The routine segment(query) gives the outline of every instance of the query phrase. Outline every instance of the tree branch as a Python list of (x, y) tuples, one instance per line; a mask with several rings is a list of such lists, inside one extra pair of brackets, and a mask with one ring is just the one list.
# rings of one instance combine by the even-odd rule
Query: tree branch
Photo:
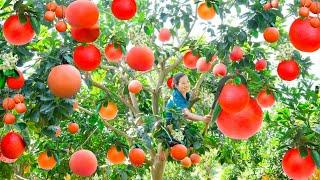
[(191, 93), (191, 98), (189, 108), (191, 108), (195, 103), (196, 102), (201, 99), (198, 97), (199, 91), (201, 85), (205, 79), (206, 75), (206, 73), (202, 73), (200, 77), (196, 83), (196, 84), (192, 90)]
[(16, 178), (22, 180), (30, 180), (19, 175), (15, 174)]
[(92, 85), (105, 91), (110, 94), (111, 94), (119, 99), (120, 99), (120, 101), (128, 107), (133, 113), (135, 115), (139, 113), (139, 111), (133, 106), (123, 97), (118, 94), (111, 92), (108, 88), (101, 84), (92, 80), (91, 78), (90, 80), (92, 83)]
[[(111, 129), (113, 131), (118, 134), (124, 136), (127, 140), (130, 147), (132, 144), (132, 137), (131, 137), (123, 131), (120, 130), (116, 128), (106, 121), (104, 120), (102, 120), (107, 128)], [(81, 111), (85, 112), (90, 115), (93, 115), (94, 113), (85, 108), (84, 108), (80, 106), (77, 108)]]
[[(96, 127), (87, 138), (79, 147), (82, 148), (82, 146), (86, 144), (90, 139), (93, 134), (95, 133), (98, 128), (99, 127)], [(82, 108), (82, 107), (81, 106), (81, 108)]]
[(104, 70), (108, 70), (113, 69), (114, 70), (118, 70), (118, 67), (114, 66), (100, 65), (100, 68)]

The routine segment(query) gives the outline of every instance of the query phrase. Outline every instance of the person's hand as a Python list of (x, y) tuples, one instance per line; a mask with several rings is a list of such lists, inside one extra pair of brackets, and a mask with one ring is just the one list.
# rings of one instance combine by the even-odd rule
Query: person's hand
[(206, 115), (204, 117), (203, 115), (203, 120), (207, 125), (211, 120), (212, 119), (211, 115)]

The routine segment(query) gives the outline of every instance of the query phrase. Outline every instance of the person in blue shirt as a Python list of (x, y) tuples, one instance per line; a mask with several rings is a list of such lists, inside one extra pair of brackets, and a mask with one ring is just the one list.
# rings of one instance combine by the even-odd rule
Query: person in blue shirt
[(194, 121), (201, 121), (205, 123), (209, 123), (211, 121), (211, 117), (212, 116), (208, 115), (203, 116), (192, 113), (188, 108), (190, 100), (190, 92), (189, 94), (190, 88), (190, 83), (188, 79), (188, 76), (183, 73), (177, 73), (173, 78), (173, 88), (174, 86), (173, 92), (171, 96), (166, 105), (166, 112), (165, 116), (168, 124), (169, 121), (170, 125), (174, 120), (173, 113), (169, 111), (171, 110), (169, 109), (173, 109), (179, 112), (182, 112), (182, 115), (187, 119)]

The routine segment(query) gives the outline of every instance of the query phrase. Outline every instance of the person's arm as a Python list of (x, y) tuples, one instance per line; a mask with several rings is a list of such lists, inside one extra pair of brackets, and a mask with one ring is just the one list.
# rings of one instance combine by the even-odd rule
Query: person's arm
[(183, 113), (185, 117), (186, 118), (193, 121), (202, 121), (206, 123), (210, 122), (211, 118), (211, 116), (209, 115), (202, 116), (192, 113), (186, 108), (182, 110)]

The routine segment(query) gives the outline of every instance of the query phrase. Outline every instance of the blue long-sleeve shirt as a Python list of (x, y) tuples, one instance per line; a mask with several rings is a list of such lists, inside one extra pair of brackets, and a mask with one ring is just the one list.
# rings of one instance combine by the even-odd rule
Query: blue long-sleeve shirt
[(170, 109), (174, 109), (175, 111), (179, 111), (179, 112), (186, 108), (188, 108), (189, 104), (190, 95), (191, 94), (187, 93), (186, 98), (182, 95), (180, 91), (175, 88), (174, 88), (173, 92), (171, 96), (166, 105), (166, 113), (165, 115), (167, 122), (172, 120), (173, 118), (172, 112), (169, 112)]

